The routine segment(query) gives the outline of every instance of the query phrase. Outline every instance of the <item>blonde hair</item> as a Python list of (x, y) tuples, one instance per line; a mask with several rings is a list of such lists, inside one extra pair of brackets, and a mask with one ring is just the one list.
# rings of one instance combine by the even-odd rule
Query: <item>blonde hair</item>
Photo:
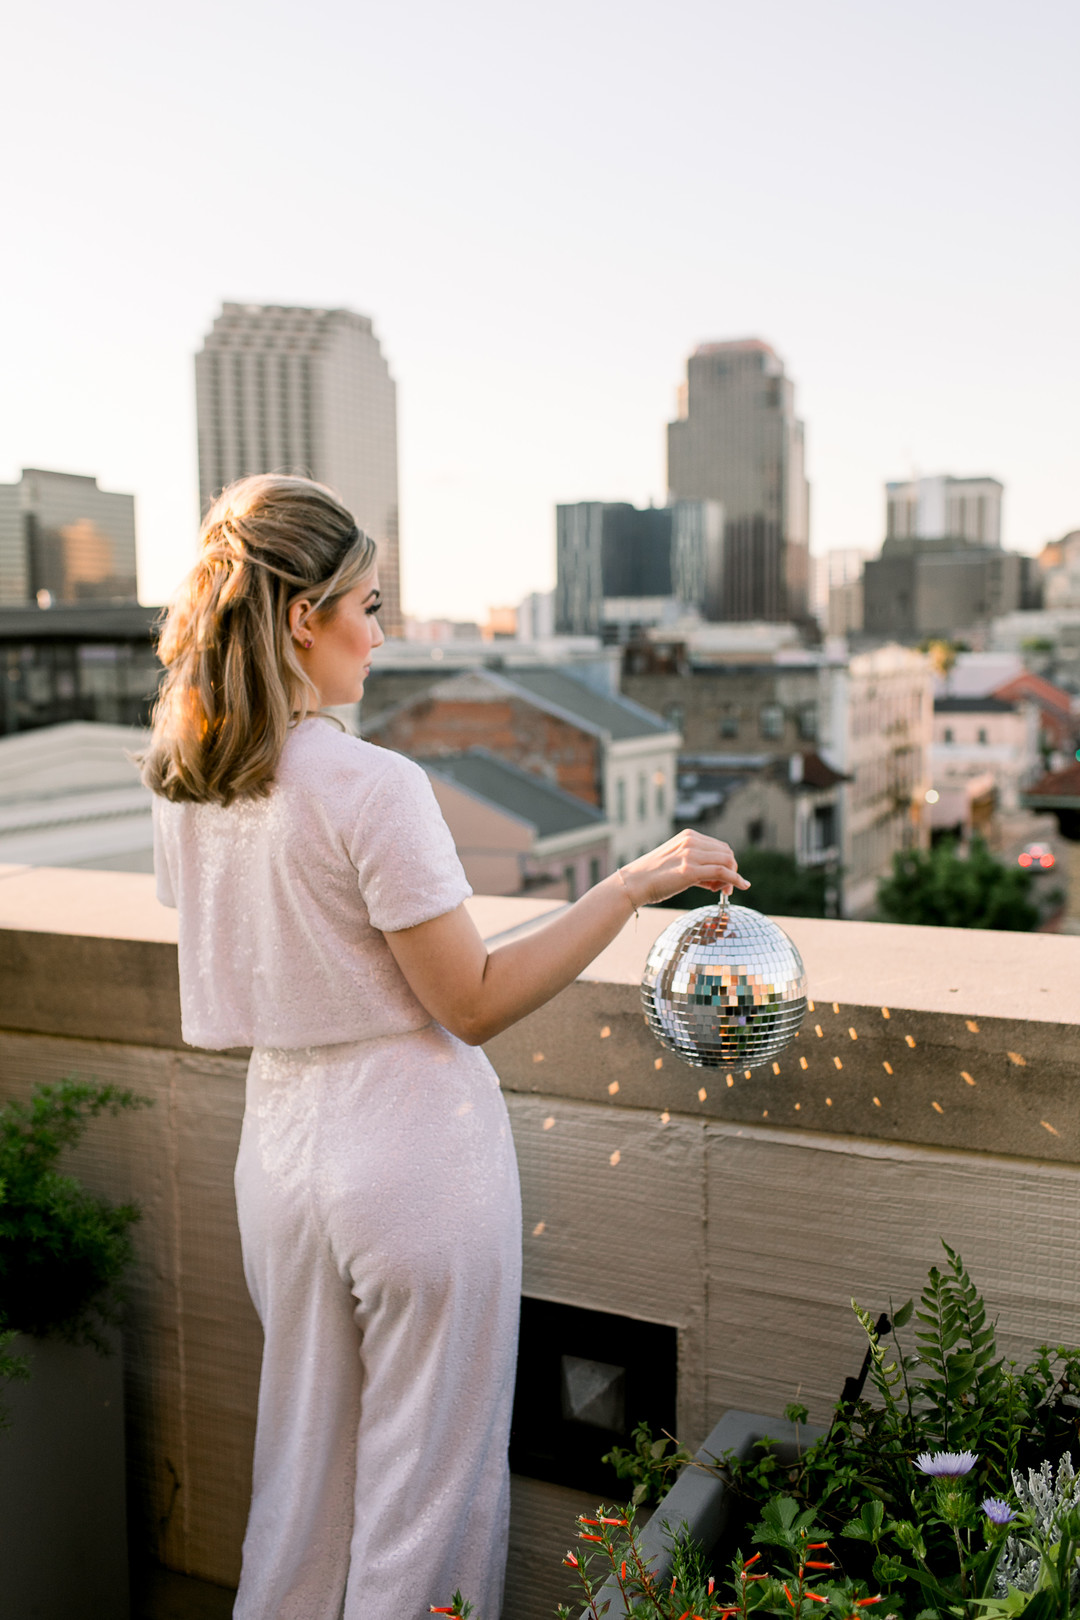
[(331, 616), (341, 598), (373, 571), (376, 547), (328, 488), (306, 478), (271, 474), (243, 478), (226, 488), (207, 512), (200, 534), (200, 557), (167, 611), (157, 651), (167, 670), (155, 708), (149, 745), (139, 760), (144, 784), (166, 799), (228, 804), (237, 798), (268, 793), (290, 728), (308, 715), (319, 694), (299, 661), (289, 626), (289, 610), (299, 599), (312, 599), (312, 615)]

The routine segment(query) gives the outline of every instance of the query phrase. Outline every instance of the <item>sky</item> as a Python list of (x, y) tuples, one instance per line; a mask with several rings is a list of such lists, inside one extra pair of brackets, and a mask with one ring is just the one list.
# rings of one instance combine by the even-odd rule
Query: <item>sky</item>
[(33, 465), (96, 475), (103, 487), (136, 493), (142, 600), (164, 601), (193, 561), (198, 516), (193, 357), (223, 300), (353, 308), (371, 316), (398, 385), (403, 584), (408, 613), (471, 618), (554, 582), (554, 504), (564, 500), (665, 498), (665, 431), (688, 354), (701, 341), (758, 335), (782, 355), (806, 426), (813, 550), (881, 544), (885, 481), (918, 473), (991, 474), (1005, 482), (1004, 544), (1028, 552), (1080, 524), (1080, 320), (1079, 104), (1075, 94), (1080, 8), (1069, 0), (817, 0), (653, 0), (461, 0), (457, 3), (193, 0), (180, 7), (45, 0), (8, 17), (0, 121), (0, 482)]

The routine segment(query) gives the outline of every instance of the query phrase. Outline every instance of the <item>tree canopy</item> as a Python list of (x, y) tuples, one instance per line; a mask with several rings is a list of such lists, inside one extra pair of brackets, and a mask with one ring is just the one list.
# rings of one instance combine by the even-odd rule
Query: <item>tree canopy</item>
[(877, 904), (881, 920), (899, 923), (1021, 931), (1034, 930), (1040, 914), (1031, 897), (1032, 873), (1000, 862), (990, 852), (983, 839), (973, 838), (967, 856), (961, 855), (953, 841), (943, 840), (927, 851), (915, 849), (895, 853), (892, 873), (878, 885)]

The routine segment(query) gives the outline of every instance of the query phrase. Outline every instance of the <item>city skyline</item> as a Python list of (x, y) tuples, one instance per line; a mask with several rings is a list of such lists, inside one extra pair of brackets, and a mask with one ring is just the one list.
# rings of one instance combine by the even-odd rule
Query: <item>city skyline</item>
[[(143, 595), (161, 598), (192, 559), (198, 516), (192, 356), (223, 301), (351, 308), (372, 317), (399, 389), (405, 609), (414, 614), (468, 617), (554, 582), (555, 506), (587, 499), (645, 504), (665, 498), (664, 434), (687, 358), (700, 344), (758, 335), (784, 357), (806, 423), (812, 550), (879, 547), (883, 536), (882, 484), (919, 473), (990, 474), (1007, 484), (1004, 546), (1033, 553), (1080, 522), (1074, 398), (1080, 351), (1072, 288), (1079, 227), (1066, 207), (1075, 116), (1068, 73), (1080, 27), (1075, 8), (912, 4), (899, 30), (885, 13), (834, 0), (812, 14), (778, 0), (755, 9), (676, 4), (662, 24), (606, 0), (512, 18), (480, 0), (449, 16), (430, 4), (355, 16), (315, 0), (299, 45), (285, 6), (258, 14), (246, 0), (131, 18), (114, 0), (88, 14), (64, 0), (47, 15), (24, 12), (11, 24), (10, 48), (23, 66), (0, 110), (6, 136), (9, 218), (31, 222), (2, 265), (0, 482), (29, 465), (91, 475), (138, 498)], [(706, 63), (724, 64), (724, 124), (692, 86)], [(890, 98), (901, 97), (908, 117), (889, 117)]]

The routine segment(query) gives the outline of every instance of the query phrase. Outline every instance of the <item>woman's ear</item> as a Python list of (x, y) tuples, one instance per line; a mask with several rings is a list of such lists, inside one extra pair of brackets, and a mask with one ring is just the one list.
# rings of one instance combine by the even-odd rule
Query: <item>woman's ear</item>
[(307, 626), (307, 621), (312, 609), (312, 604), (310, 600), (305, 598), (292, 603), (289, 608), (288, 617), (289, 630), (293, 639), (301, 645), (310, 644), (310, 636)]

